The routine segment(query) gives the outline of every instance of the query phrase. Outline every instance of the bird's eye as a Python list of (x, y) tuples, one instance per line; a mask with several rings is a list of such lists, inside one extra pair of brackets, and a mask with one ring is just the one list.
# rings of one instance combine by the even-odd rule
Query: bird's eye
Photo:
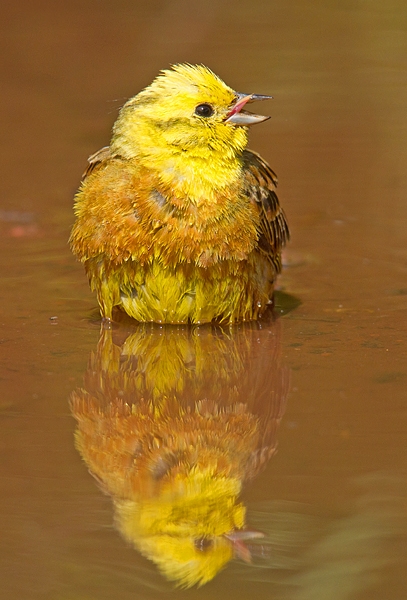
[(195, 114), (199, 116), (207, 118), (213, 115), (214, 111), (211, 105), (206, 103), (204, 103), (196, 106), (195, 110)]
[(194, 540), (194, 545), (197, 550), (201, 552), (205, 552), (209, 550), (212, 546), (213, 544), (213, 540), (209, 538), (205, 537), (201, 537)]

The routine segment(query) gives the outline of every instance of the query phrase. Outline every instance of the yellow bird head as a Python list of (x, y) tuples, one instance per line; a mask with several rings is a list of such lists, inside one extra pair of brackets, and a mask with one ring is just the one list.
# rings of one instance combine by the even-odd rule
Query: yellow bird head
[(177, 171), (178, 178), (190, 178), (198, 165), (208, 167), (208, 162), (216, 161), (218, 173), (222, 170), (221, 165), (236, 166), (234, 162), (247, 145), (247, 126), (266, 120), (268, 117), (247, 113), (242, 109), (249, 102), (271, 98), (268, 96), (237, 94), (209, 69), (202, 65), (178, 64), (167, 70), (163, 70), (151, 84), (124, 105), (114, 127), (111, 148), (113, 152), (129, 159), (135, 158), (148, 168), (156, 170), (165, 177), (166, 169), (170, 174), (167, 182), (172, 184), (171, 177)]

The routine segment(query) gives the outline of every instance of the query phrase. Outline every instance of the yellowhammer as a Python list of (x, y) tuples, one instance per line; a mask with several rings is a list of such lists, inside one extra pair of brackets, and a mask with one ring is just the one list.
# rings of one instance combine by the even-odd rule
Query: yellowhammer
[(113, 307), (118, 307), (137, 320), (174, 323), (251, 320), (261, 315), (272, 299), (274, 279), (281, 269), (281, 249), (289, 235), (286, 219), (275, 193), (276, 175), (259, 155), (246, 149), (248, 126), (268, 119), (243, 110), (247, 103), (270, 98), (253, 94), (247, 95), (236, 93), (205, 66), (180, 64), (162, 72), (151, 84), (124, 105), (114, 126), (111, 144), (90, 157), (87, 171), (75, 203), (76, 220), (70, 239), (72, 250), (85, 265), (92, 290), (96, 291), (103, 319), (111, 319)]

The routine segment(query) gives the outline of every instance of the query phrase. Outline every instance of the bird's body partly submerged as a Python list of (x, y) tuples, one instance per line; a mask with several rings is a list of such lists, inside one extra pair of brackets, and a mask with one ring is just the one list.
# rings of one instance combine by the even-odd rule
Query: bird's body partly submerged
[(276, 176), (259, 155), (246, 149), (247, 126), (266, 119), (241, 110), (247, 102), (268, 97), (237, 94), (204, 66), (176, 65), (171, 70), (163, 71), (152, 84), (125, 104), (115, 124), (111, 144), (90, 157), (88, 169), (75, 203), (76, 220), (70, 239), (72, 249), (85, 265), (91, 287), (97, 294), (102, 317), (111, 320), (113, 307), (118, 306), (136, 320), (173, 323), (252, 320), (263, 313), (272, 297), (274, 280), (281, 269), (281, 249), (288, 237), (287, 223), (275, 193)]

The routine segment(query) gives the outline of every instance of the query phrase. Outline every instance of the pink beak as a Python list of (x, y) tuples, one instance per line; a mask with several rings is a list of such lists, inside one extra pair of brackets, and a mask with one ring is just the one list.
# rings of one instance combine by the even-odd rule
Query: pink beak
[(238, 93), (237, 95), (238, 99), (229, 112), (226, 117), (225, 122), (226, 123), (242, 126), (247, 126), (262, 122), (270, 118), (269, 116), (257, 115), (243, 111), (242, 110), (246, 104), (251, 102), (272, 99), (272, 96), (252, 94), (247, 95)]
[(247, 563), (251, 563), (251, 553), (248, 547), (245, 542), (247, 540), (262, 538), (265, 536), (262, 532), (251, 530), (236, 530), (224, 535), (232, 544), (233, 549), (236, 556), (242, 560)]

